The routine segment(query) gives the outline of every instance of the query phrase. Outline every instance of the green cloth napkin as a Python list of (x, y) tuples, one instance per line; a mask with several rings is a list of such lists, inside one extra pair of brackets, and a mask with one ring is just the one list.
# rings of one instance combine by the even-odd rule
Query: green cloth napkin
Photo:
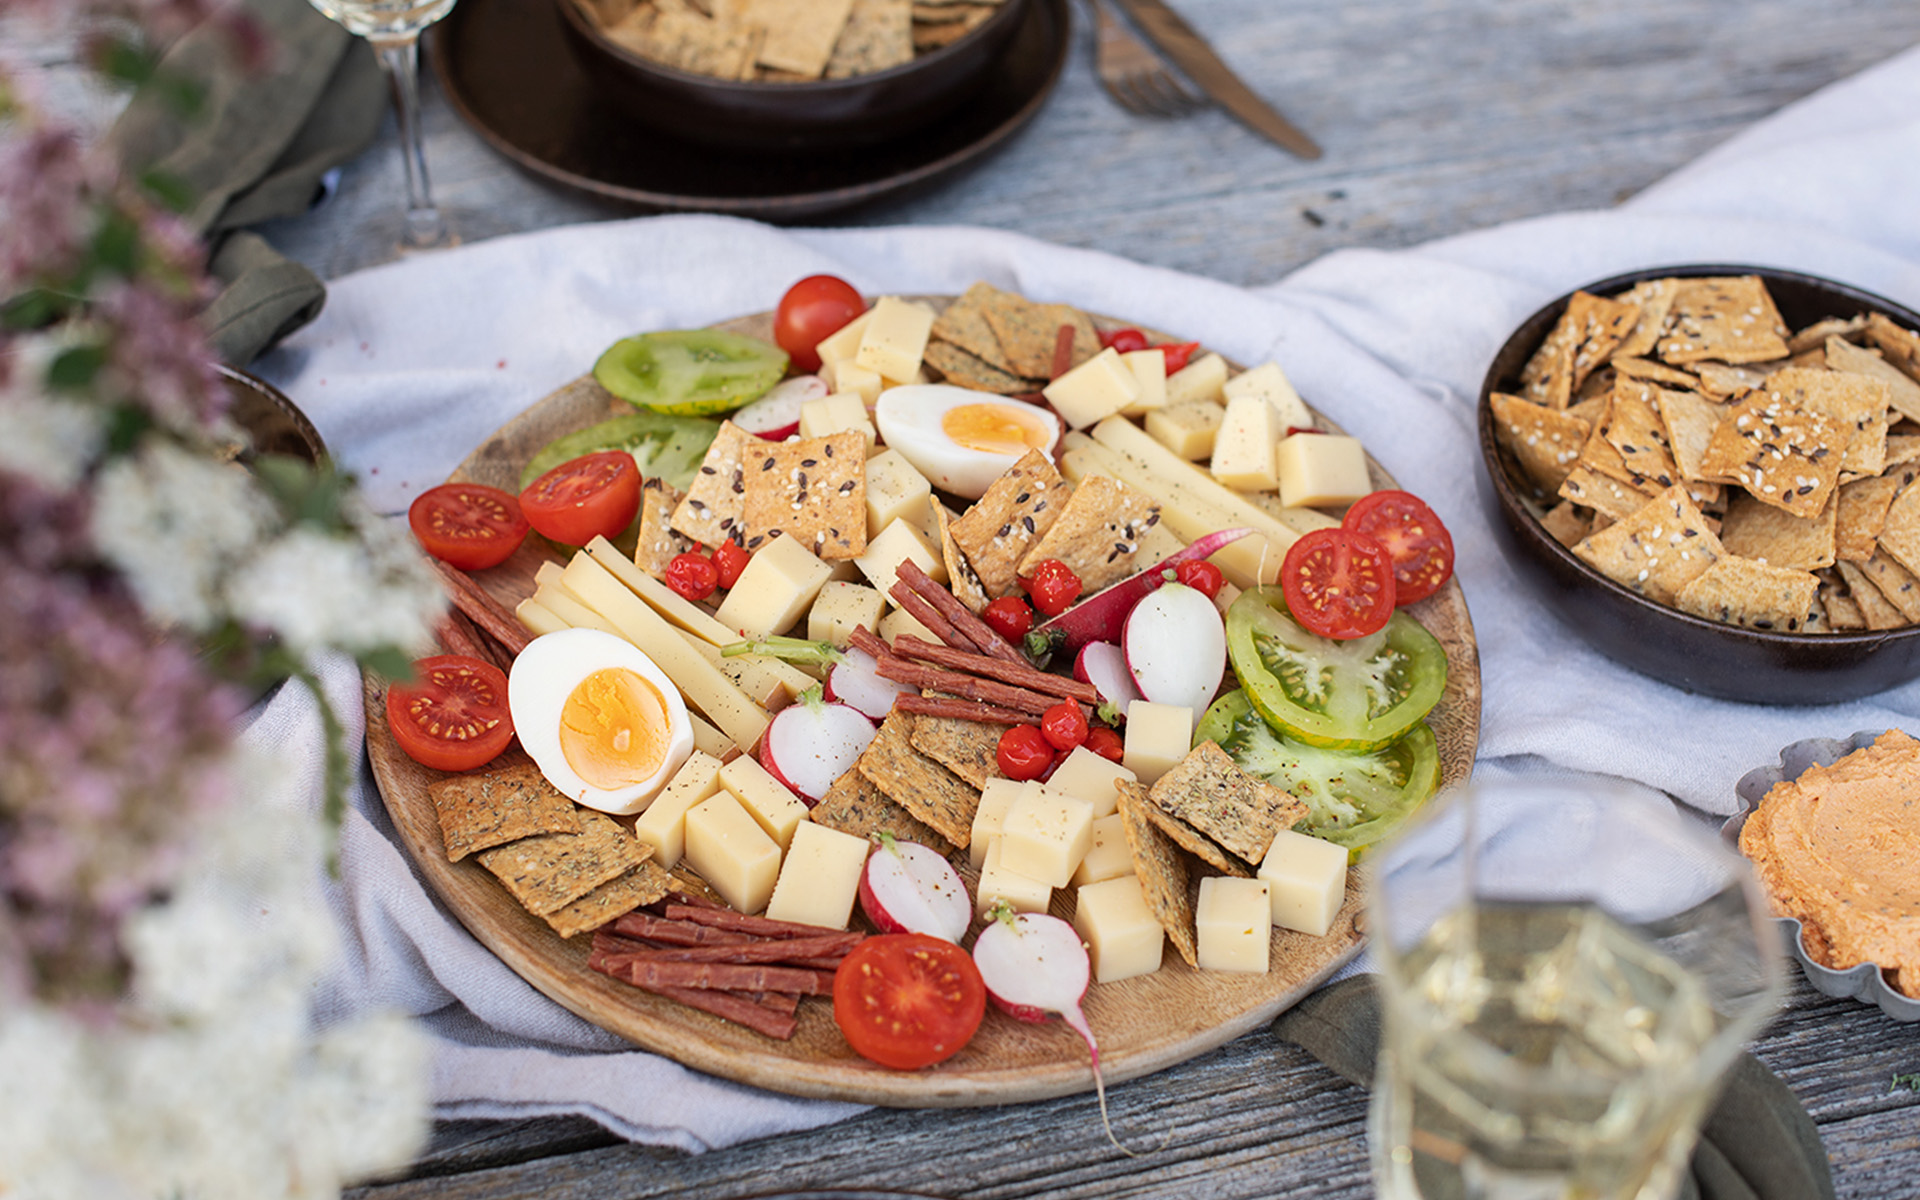
[[(1720, 1098), (1704, 1122), (1687, 1181), (1678, 1200), (1832, 1200), (1835, 1195), (1828, 1160), (1812, 1118), (1783, 1082), (1753, 1056), (1742, 1052), (1727, 1074)], [(1362, 975), (1322, 989), (1278, 1018), (1273, 1029), (1282, 1040), (1301, 1046), (1337, 1074), (1363, 1088), (1370, 1084), (1381, 1035), (1380, 1003), (1371, 977)]]
[(160, 170), (183, 182), (197, 199), (185, 219), (209, 241), (210, 270), (223, 288), (202, 316), (215, 350), (227, 362), (242, 366), (320, 313), (326, 292), (319, 278), (241, 227), (306, 211), (319, 190), (322, 174), (365, 150), (378, 132), (389, 100), (384, 77), (369, 47), (301, 0), (242, 0), (273, 46), (270, 66), (252, 74), (237, 66), (222, 32), (206, 27), (189, 32), (166, 50), (160, 70), (197, 80), (206, 88), (205, 103), (184, 118), (149, 89), (136, 94), (108, 136), (114, 150), (130, 173)]

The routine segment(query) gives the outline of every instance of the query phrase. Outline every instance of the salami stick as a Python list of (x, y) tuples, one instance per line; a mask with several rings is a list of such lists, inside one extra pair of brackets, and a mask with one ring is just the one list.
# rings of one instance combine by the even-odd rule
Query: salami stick
[(796, 1014), (801, 996), (797, 993), (773, 992), (771, 993), (759, 993), (753, 997), (757, 1004), (771, 1012), (787, 1016)]
[(613, 933), (633, 938), (639, 938), (681, 946), (708, 945), (737, 945), (759, 940), (748, 934), (688, 922), (651, 917), (641, 913), (629, 913), (615, 919), (609, 927)]
[(951, 591), (935, 582), (911, 559), (901, 561), (896, 577), (922, 597), (944, 617), (952, 627), (984, 654), (1025, 665), (1024, 656), (955, 597)]
[(783, 1014), (745, 997), (730, 992), (666, 986), (650, 987), (644, 984), (634, 984), (692, 1008), (708, 1012), (779, 1040), (790, 1040), (797, 1026), (797, 1018), (790, 1014)]
[(1029, 714), (1037, 718), (1059, 702), (1058, 698), (1022, 688), (921, 663), (911, 662), (896, 656), (879, 662), (877, 671), (882, 677), (924, 688), (929, 688), (963, 698)]
[(776, 938), (839, 936), (847, 931), (799, 923), (781, 921), (738, 913), (731, 910), (705, 909), (669, 904), (665, 914), (669, 920), (690, 922), (719, 929)]
[(894, 656), (892, 651), (883, 640), (864, 626), (856, 626), (849, 635), (848, 643), (850, 647), (863, 651), (879, 661)]
[(1073, 325), (1064, 323), (1058, 328), (1049, 378), (1050, 381), (1058, 379), (1071, 368), (1075, 337), (1075, 329)]
[(831, 960), (836, 962), (864, 937), (855, 932), (832, 937), (801, 937), (721, 945), (663, 948), (633, 947), (612, 952), (660, 961), (724, 963), (738, 965), (761, 964), (788, 964), (812, 966)]
[(428, 561), (445, 584), (456, 607), (515, 656), (531, 641), (531, 636), (514, 615), (488, 593), (468, 574), (437, 559), (429, 557)]
[(906, 584), (904, 580), (897, 580), (890, 589), (889, 594), (897, 604), (911, 615), (942, 641), (957, 648), (972, 650), (978, 650), (977, 644), (960, 632), (936, 610), (932, 604)]
[(1096, 707), (1102, 702), (1097, 688), (1068, 677), (1041, 671), (1023, 662), (1013, 662), (936, 645), (909, 635), (903, 635), (895, 639), (893, 650), (896, 656), (987, 677), (1020, 687), (1082, 702)]
[(819, 970), (768, 965), (663, 961), (640, 955), (611, 955), (604, 958), (606, 972), (649, 990), (666, 987), (721, 991), (767, 992), (783, 991), (811, 995), (831, 994), (834, 973)]
[(455, 610), (449, 610), (435, 623), (434, 632), (436, 640), (446, 653), (476, 658), (491, 663), (491, 658), (478, 644), (468, 631), (469, 627), (463, 624), (464, 618)]
[(893, 707), (901, 711), (916, 715), (967, 720), (990, 724), (1009, 725), (1033, 724), (1034, 718), (1032, 714), (978, 701), (942, 696), (926, 696), (903, 692), (895, 699)]

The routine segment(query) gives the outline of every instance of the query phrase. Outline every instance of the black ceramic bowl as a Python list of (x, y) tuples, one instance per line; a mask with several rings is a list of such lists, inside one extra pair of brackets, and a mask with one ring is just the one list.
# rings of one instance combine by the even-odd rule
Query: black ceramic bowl
[[(1518, 393), (1520, 371), (1567, 307), (1569, 293), (1537, 311), (1510, 336), (1490, 365), (1478, 397), (1478, 428), (1488, 490), (1510, 555), (1521, 562), (1542, 600), (1596, 650), (1640, 672), (1689, 691), (1729, 699), (1772, 704), (1832, 703), (1875, 693), (1920, 676), (1920, 625), (1891, 631), (1801, 634), (1761, 631), (1705, 620), (1650, 600), (1597, 572), (1552, 538), (1522, 498), (1527, 489), (1520, 468), (1498, 444), (1488, 396), (1495, 392)], [(1877, 311), (1906, 328), (1920, 328), (1920, 315), (1871, 293), (1812, 276), (1753, 266), (1716, 264), (1663, 267), (1610, 277), (1580, 289), (1609, 296), (1643, 281), (1667, 277), (1758, 275), (1764, 280), (1788, 328), (1798, 330), (1821, 319)]]
[(551, 0), (561, 10), (563, 31), (602, 94), (640, 122), (687, 143), (764, 152), (842, 149), (879, 143), (933, 122), (962, 104), (984, 84), (1020, 31), (1027, 0), (1004, 0), (996, 14), (957, 41), (894, 68), (840, 80), (789, 83), (724, 80), (695, 74), (652, 61), (608, 38), (575, 0)]

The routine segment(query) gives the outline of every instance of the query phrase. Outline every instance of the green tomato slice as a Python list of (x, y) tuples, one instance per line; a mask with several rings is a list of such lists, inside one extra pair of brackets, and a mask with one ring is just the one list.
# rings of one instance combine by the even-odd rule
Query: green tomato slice
[(714, 329), (648, 333), (624, 339), (604, 352), (593, 368), (594, 377), (612, 394), (638, 407), (676, 416), (707, 416), (732, 410), (762, 395), (784, 376), (789, 356), (771, 343)]
[(588, 454), (611, 449), (623, 449), (632, 453), (643, 477), (659, 477), (681, 490), (688, 488), (719, 429), (719, 422), (707, 419), (679, 417), (650, 412), (638, 412), (617, 417), (561, 437), (538, 450), (523, 468), (520, 480), (521, 490), (551, 468)]
[(1269, 726), (1242, 689), (1225, 694), (1210, 707), (1196, 730), (1195, 742), (1213, 740), (1246, 772), (1265, 780), (1307, 804), (1309, 813), (1294, 829), (1338, 844), (1355, 853), (1387, 836), (1439, 789), (1441, 773), (1437, 743), (1431, 728), (1421, 721), (1398, 740), (1368, 752), (1344, 752), (1307, 745), (1286, 737)]
[(1253, 706), (1275, 728), (1298, 742), (1329, 749), (1359, 751), (1380, 748), (1403, 736), (1437, 704), (1446, 686), (1447, 662), (1444, 649), (1436, 638), (1404, 611), (1395, 613), (1383, 630), (1352, 640), (1334, 640), (1312, 633), (1291, 617), (1279, 586), (1250, 589), (1235, 600), (1227, 615), (1226, 628), (1230, 661)]

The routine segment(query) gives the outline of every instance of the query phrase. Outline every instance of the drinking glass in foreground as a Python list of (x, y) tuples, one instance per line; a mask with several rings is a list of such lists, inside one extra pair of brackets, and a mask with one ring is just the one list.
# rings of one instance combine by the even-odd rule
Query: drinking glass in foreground
[(1375, 857), (1368, 900), (1385, 1022), (1369, 1127), (1375, 1177), (1383, 1200), (1669, 1200), (1677, 1193), (1700, 1123), (1726, 1066), (1771, 1015), (1782, 989), (1783, 956), (1745, 860), (1663, 799), (1605, 786), (1541, 782), (1479, 786), (1457, 794)]

